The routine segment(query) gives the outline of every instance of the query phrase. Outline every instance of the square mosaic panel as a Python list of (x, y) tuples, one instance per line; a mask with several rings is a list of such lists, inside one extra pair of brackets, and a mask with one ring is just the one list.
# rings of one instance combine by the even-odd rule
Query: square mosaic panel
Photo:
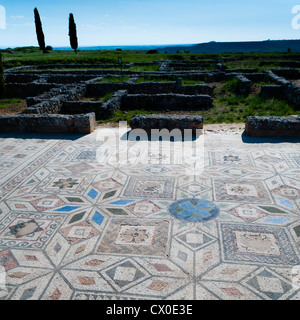
[(175, 182), (175, 178), (170, 177), (152, 176), (136, 176), (130, 178), (123, 195), (127, 197), (143, 198), (160, 199), (173, 199), (174, 195)]
[(235, 152), (233, 151), (225, 153), (226, 152), (220, 152), (212, 151), (214, 152), (210, 152), (211, 164), (213, 166), (221, 166), (242, 165), (243, 167), (247, 167), (252, 166), (252, 162), (250, 156), (247, 154), (243, 154), (239, 152)]
[(51, 239), (51, 237), (56, 231), (59, 226), (63, 220), (63, 217), (59, 216), (55, 216), (50, 214), (46, 214), (42, 216), (38, 214), (24, 213), (19, 213), (15, 212), (10, 214), (2, 223), (0, 227), (0, 247), (18, 248), (20, 247), (28, 249), (29, 248), (36, 248), (40, 249), (44, 247), (47, 242)]
[(252, 202), (269, 203), (273, 203), (266, 188), (263, 183), (259, 181), (241, 180), (219, 179), (214, 179), (214, 187), (216, 199), (219, 201), (227, 201), (248, 202), (246, 203)]
[(73, 192), (77, 194), (83, 192), (89, 183), (89, 181), (84, 176), (78, 177), (68, 175), (56, 174), (50, 174), (34, 188), (32, 192), (36, 193), (37, 192), (42, 194), (48, 192), (59, 193), (59, 195), (68, 193)]
[(170, 226), (170, 222), (167, 220), (152, 220), (142, 221), (134, 219), (113, 219), (107, 228), (105, 233), (98, 246), (97, 251), (99, 253), (129, 254), (136, 255), (165, 256), (168, 250), (168, 245)]
[(285, 230), (282, 228), (268, 226), (235, 224), (221, 224), (220, 228), (223, 250), (223, 256), (225, 261), (238, 262), (248, 262), (281, 265), (294, 265), (299, 264), (300, 260), (295, 251)]
[(96, 151), (95, 149), (85, 150), (81, 150), (79, 149), (72, 153), (67, 159), (67, 161), (96, 161), (97, 159)]
[(289, 153), (284, 154), (284, 156), (287, 161), (291, 167), (296, 167), (300, 166), (300, 153)]

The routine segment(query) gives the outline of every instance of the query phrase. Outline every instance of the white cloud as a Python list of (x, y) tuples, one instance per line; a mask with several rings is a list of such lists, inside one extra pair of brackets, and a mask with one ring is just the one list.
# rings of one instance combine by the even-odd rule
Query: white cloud
[(87, 29), (97, 29), (101, 28), (99, 29), (107, 28), (109, 25), (106, 23), (102, 23), (98, 24), (82, 24), (81, 27)]
[(34, 27), (34, 23), (32, 21), (31, 23), (29, 22), (25, 23), (17, 24), (10, 24), (10, 26), (15, 27)]
[(10, 16), (10, 18), (15, 19), (22, 19), (25, 17), (22, 15), (17, 15), (15, 16)]

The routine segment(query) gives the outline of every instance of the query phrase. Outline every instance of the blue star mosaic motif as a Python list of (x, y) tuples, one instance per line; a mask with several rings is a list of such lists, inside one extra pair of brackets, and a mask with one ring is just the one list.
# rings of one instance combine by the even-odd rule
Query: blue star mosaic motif
[(216, 218), (219, 213), (218, 208), (214, 204), (210, 202), (205, 200), (195, 199), (184, 199), (174, 203), (169, 207), (169, 211), (171, 215), (180, 220), (191, 222), (201, 222), (209, 220)]

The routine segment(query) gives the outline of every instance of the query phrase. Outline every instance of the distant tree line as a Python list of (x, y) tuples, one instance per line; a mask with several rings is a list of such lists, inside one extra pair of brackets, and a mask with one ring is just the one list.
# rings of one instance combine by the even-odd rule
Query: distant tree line
[[(35, 23), (37, 38), (40, 50), (44, 51), (43, 52), (43, 53), (47, 53), (52, 50), (52, 46), (46, 46), (45, 43), (45, 37), (43, 31), (42, 25), (39, 13), (37, 8), (35, 8), (34, 11), (34, 15)], [(71, 48), (77, 53), (78, 46), (77, 31), (75, 22), (74, 17), (72, 13), (70, 13), (69, 16), (69, 35)]]

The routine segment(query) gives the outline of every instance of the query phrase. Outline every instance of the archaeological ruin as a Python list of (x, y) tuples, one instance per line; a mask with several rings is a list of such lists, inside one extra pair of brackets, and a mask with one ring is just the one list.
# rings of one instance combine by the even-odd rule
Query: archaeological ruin
[[(260, 93), (261, 97), (283, 99), (296, 106), (300, 107), (300, 88), (297, 82), (300, 77), (299, 70), (292, 68), (279, 68), (260, 72), (256, 69), (228, 69), (225, 62), (216, 61), (214, 70), (203, 70), (207, 65), (211, 65), (213, 61), (154, 61), (150, 63), (141, 63), (129, 64), (127, 69), (123, 70), (121, 76), (117, 65), (46, 65), (17, 67), (5, 70), (6, 94), (8, 98), (19, 98), (26, 99), (27, 109), (20, 114), (0, 116), (0, 131), (5, 132), (11, 131), (38, 132), (63, 132), (90, 133), (96, 128), (98, 120), (103, 120), (111, 118), (117, 110), (136, 110), (140, 109), (164, 111), (200, 111), (210, 109), (213, 105), (213, 96), (214, 88), (208, 83), (237, 79), (239, 94), (248, 95), (250, 91), (252, 82), (262, 81), (267, 78), (271, 84), (262, 85)], [(300, 118), (295, 116), (287, 118), (257, 117), (248, 117), (246, 124), (245, 133), (250, 136), (300, 136)], [(130, 121), (133, 125), (149, 132), (149, 128), (162, 128), (158, 122), (162, 115), (147, 117), (147, 121), (138, 121), (138, 117)], [(164, 123), (168, 129), (175, 125), (180, 129), (192, 127), (196, 117), (186, 115), (183, 121), (174, 121), (174, 117), (165, 118)], [(129, 68), (136, 65), (158, 65), (158, 71), (134, 71)], [(191, 80), (197, 84), (187, 85), (182, 84), (186, 80)], [(109, 98), (104, 101), (98, 98), (110, 94)], [(201, 118), (201, 126), (205, 125), (205, 119)], [(120, 79), (116, 81), (110, 81), (110, 79)]]

